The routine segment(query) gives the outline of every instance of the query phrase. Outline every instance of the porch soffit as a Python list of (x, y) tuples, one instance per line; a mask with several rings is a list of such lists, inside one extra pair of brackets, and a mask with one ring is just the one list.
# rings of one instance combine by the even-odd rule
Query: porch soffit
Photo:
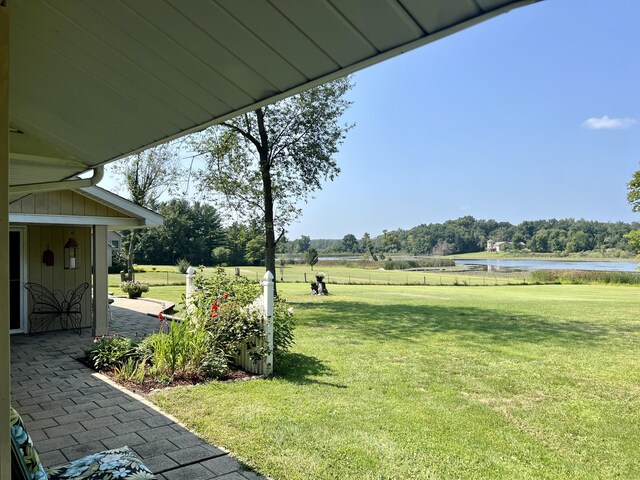
[(248, 1), (232, 0), (174, 2), (167, 0), (110, 1), (32, 0), (28, 2), (7, 0), (11, 15), (11, 185), (59, 180), (207, 126), (415, 48), (512, 9), (538, 1), (534, 0), (291, 0)]

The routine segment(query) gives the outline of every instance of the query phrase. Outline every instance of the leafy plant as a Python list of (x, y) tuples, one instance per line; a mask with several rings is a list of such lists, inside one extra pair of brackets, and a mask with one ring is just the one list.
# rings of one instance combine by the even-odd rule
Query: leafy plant
[(168, 333), (159, 332), (149, 337), (139, 349), (147, 355), (154, 367), (154, 372), (164, 374), (172, 378), (178, 373), (185, 375), (199, 375), (203, 373), (203, 364), (205, 358), (212, 347), (211, 336), (204, 325), (195, 323), (191, 321), (175, 321), (170, 324)]
[(275, 356), (281, 356), (289, 350), (295, 342), (294, 337), (294, 330), (295, 324), (293, 319), (294, 313), (293, 308), (288, 306), (286, 300), (276, 296), (274, 307), (273, 327), (274, 353)]
[(115, 379), (120, 382), (134, 382), (139, 384), (143, 384), (146, 375), (145, 364), (143, 361), (136, 361), (133, 357), (129, 357), (125, 363), (120, 366), (116, 366), (113, 370)]
[(128, 294), (129, 298), (136, 298), (142, 296), (142, 292), (149, 292), (149, 286), (148, 284), (135, 281), (126, 281), (122, 282), (120, 288), (123, 292)]
[(109, 370), (116, 367), (120, 367), (130, 359), (137, 358), (136, 344), (131, 339), (122, 337), (102, 337), (91, 347), (85, 351), (85, 357), (90, 364), (97, 370)]
[(205, 376), (212, 378), (221, 378), (228, 374), (230, 370), (228, 358), (220, 351), (211, 350), (206, 355), (202, 364), (202, 370)]
[[(257, 360), (269, 353), (265, 345), (265, 335), (263, 326), (262, 307), (258, 300), (262, 292), (261, 286), (244, 277), (229, 277), (223, 268), (218, 268), (210, 278), (205, 278), (200, 271), (195, 278), (197, 289), (193, 299), (194, 306), (188, 317), (198, 324), (205, 325), (210, 334), (213, 347), (227, 358), (234, 358), (246, 344), (250, 357)], [(281, 297), (276, 297), (274, 308), (274, 354), (281, 354), (287, 351), (294, 343), (293, 327), (293, 311)]]
[(190, 265), (189, 261), (184, 258), (182, 258), (177, 261), (176, 265), (178, 269), (178, 271), (182, 274), (186, 274), (188, 269)]

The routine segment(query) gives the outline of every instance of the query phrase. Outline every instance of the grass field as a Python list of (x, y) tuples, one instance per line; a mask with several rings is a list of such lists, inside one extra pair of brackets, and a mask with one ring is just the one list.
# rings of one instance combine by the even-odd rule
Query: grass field
[[(312, 271), (308, 265), (286, 265), (282, 271), (278, 266), (276, 274), (278, 282), (282, 277), (286, 283), (309, 283), (314, 280), (315, 273), (322, 271), (326, 274), (325, 281), (330, 284), (395, 285), (492, 285), (521, 284), (526, 281), (528, 273), (520, 272), (512, 274), (496, 274), (491, 272), (435, 271), (424, 272), (357, 268), (350, 267), (319, 264)], [(167, 266), (152, 266), (141, 266), (145, 271), (141, 273), (136, 273), (136, 280), (151, 285), (185, 285), (185, 275), (179, 273), (175, 267)], [(264, 267), (239, 267), (241, 274), (257, 281), (264, 275)], [(109, 286), (113, 289), (118, 287), (120, 283), (120, 274), (110, 274), (109, 279)], [(205, 276), (211, 274), (213, 267), (208, 267), (204, 269)], [(232, 275), (235, 269), (230, 266), (227, 270)]]
[(278, 287), (295, 307), (298, 324), (294, 351), (276, 365), (277, 373), (272, 379), (182, 387), (152, 395), (152, 400), (210, 441), (228, 448), (240, 459), (275, 479), (537, 478), (566, 479), (640, 478), (640, 319), (640, 290), (632, 287), (583, 286), (430, 287), (334, 285), (330, 297), (311, 297), (303, 284), (285, 284)]

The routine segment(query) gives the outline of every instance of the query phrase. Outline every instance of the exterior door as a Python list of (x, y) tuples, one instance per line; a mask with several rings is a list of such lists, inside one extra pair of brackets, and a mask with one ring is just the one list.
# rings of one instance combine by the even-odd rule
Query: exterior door
[(24, 230), (11, 230), (9, 233), (9, 245), (10, 249), (9, 262), (10, 288), (10, 329), (11, 333), (24, 332), (25, 320), (24, 264), (24, 253), (23, 244)]

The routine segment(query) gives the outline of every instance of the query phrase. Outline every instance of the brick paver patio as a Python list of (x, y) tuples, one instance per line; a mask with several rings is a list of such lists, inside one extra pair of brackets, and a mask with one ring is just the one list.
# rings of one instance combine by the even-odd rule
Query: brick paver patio
[[(53, 332), (31, 336), (15, 335), (11, 337), (12, 403), (21, 414), (39, 452), (44, 465), (51, 466), (69, 461), (99, 451), (127, 445), (137, 452), (147, 466), (163, 480), (242, 480), (264, 478), (249, 470), (220, 448), (209, 444), (140, 397), (124, 390), (102, 378), (76, 360), (92, 340), (89, 329), (84, 329), (81, 336), (70, 332)], [(141, 337), (157, 328), (157, 320), (140, 312), (156, 313), (163, 307), (148, 302), (117, 299), (112, 308), (111, 333)]]

